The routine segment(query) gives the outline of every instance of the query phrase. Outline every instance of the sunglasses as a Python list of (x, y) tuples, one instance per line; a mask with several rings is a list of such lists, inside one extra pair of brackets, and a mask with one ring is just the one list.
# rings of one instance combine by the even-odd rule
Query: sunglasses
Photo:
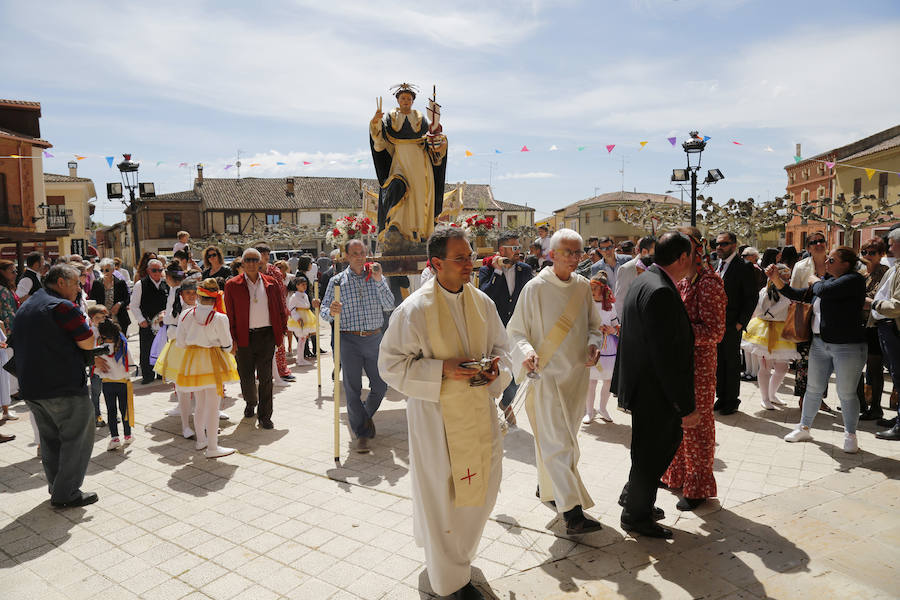
[(822, 245), (826, 244), (826, 241), (823, 239), (815, 239), (817, 240), (812, 240), (807, 242), (807, 246)]
[(874, 250), (864, 250), (860, 252), (862, 256), (875, 256), (879, 253), (878, 252)]
[(205, 256), (206, 260), (207, 259), (214, 257), (218, 257), (219, 255), (216, 253), (210, 253)]
[(155, 273), (160, 273), (164, 270), (160, 268), (152, 268), (147, 270), (150, 272)]
[(242, 262), (245, 263), (256, 263), (260, 261), (260, 259), (255, 257), (246, 257), (248, 258), (244, 258)]
[(597, 250), (601, 251), (602, 252), (608, 251), (614, 248), (613, 247), (612, 245), (608, 246), (600, 247), (598, 245)]
[(715, 242), (711, 242), (711, 246), (714, 247), (723, 247), (728, 246), (733, 244), (734, 242), (727, 241), (719, 242), (713, 241)]

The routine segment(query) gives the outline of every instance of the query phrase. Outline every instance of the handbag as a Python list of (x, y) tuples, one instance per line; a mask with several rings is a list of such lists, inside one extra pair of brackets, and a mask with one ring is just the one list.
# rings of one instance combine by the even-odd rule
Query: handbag
[(809, 342), (812, 337), (812, 332), (811, 325), (813, 313), (813, 309), (812, 304), (801, 302), (792, 302), (788, 309), (784, 327), (781, 337), (787, 341), (797, 343)]

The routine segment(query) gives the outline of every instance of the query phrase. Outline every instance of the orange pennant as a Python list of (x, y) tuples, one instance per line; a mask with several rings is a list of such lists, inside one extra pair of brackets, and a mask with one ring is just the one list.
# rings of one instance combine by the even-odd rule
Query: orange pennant
[(84, 156), (75, 155), (76, 160), (80, 161), (88, 157)]
[(645, 147), (648, 142), (649, 141), (643, 141), (639, 142), (642, 149)]
[(473, 155), (473, 153), (468, 150), (465, 151), (465, 156), (468, 157), (474, 156)]
[(260, 163), (252, 163), (248, 166), (253, 167), (260, 166)]
[(871, 180), (876, 171), (876, 169), (872, 168), (865, 168), (865, 171), (869, 180)]

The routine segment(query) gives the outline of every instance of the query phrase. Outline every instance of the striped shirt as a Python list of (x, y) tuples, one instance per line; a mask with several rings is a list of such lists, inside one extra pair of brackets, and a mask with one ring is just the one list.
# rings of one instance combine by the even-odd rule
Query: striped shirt
[(372, 278), (366, 281), (366, 271), (358, 275), (348, 268), (330, 279), (320, 310), (321, 317), (330, 322), (334, 321), (329, 308), (334, 299), (334, 287), (337, 280), (341, 287), (341, 300), (342, 305), (340, 331), (370, 331), (384, 327), (384, 312), (394, 309), (394, 297), (384, 276), (380, 282)]
[(73, 341), (77, 342), (90, 338), (93, 334), (88, 324), (84, 314), (77, 305), (67, 300), (63, 300), (56, 304), (53, 309), (51, 314), (57, 325), (71, 337)]

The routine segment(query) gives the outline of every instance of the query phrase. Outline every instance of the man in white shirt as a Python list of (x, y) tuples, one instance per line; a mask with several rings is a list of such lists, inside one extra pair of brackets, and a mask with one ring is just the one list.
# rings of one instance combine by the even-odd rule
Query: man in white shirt
[(135, 283), (132, 293), (129, 307), (139, 325), (140, 366), (143, 385), (151, 383), (157, 378), (150, 364), (150, 352), (155, 335), (151, 326), (154, 320), (165, 308), (168, 297), (168, 287), (163, 278), (163, 263), (156, 259), (148, 261), (146, 276)]
[(538, 227), (539, 237), (535, 239), (535, 243), (540, 244), (542, 249), (542, 255), (545, 259), (549, 256), (551, 236), (549, 234), (549, 229), (547, 225), (542, 225)]
[(26, 264), (26, 268), (19, 280), (16, 290), (16, 295), (19, 299), (20, 303), (25, 301), (28, 297), (42, 287), (40, 282), (43, 259), (43, 255), (38, 252), (32, 252), (27, 255), (25, 260)]

